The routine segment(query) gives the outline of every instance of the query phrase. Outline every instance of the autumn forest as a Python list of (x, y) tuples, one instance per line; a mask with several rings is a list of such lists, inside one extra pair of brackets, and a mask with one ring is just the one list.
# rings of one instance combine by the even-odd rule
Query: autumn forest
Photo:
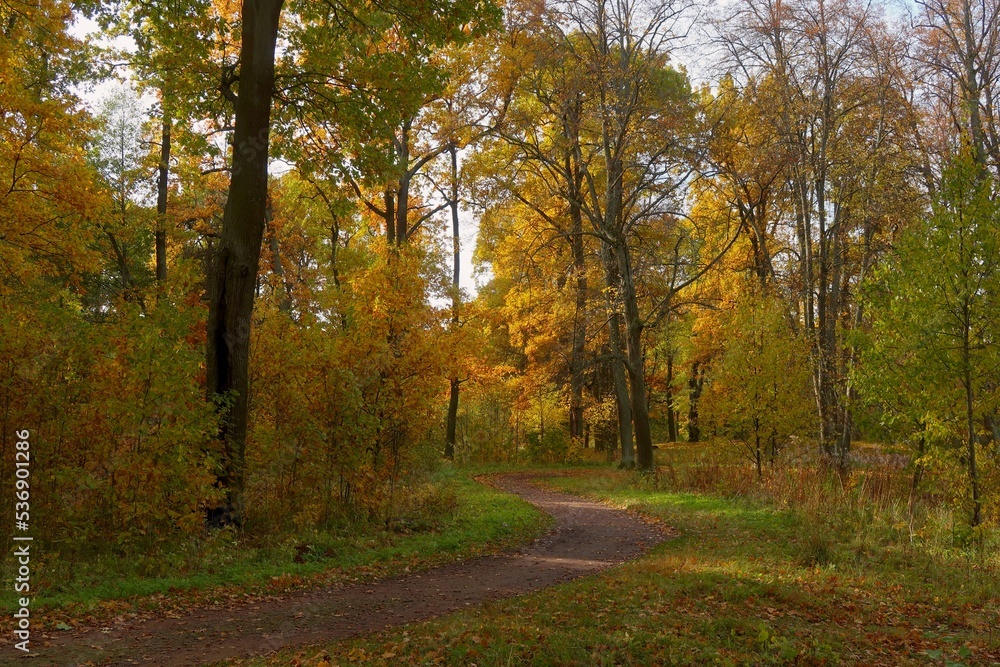
[[(0, 498), (4, 609), (32, 608), (32, 651), (47, 631), (68, 635), (117, 618), (267, 591), (292, 595), (340, 580), (365, 581), (517, 548), (565, 519), (537, 493), (570, 493), (637, 509), (667, 526), (669, 539), (630, 569), (551, 589), (553, 609), (588, 620), (562, 643), (517, 629), (539, 611), (511, 606), (443, 620), (414, 635), (380, 635), (249, 664), (554, 664), (996, 664), (1000, 591), (1000, 209), (1000, 3), (996, 0), (212, 0), (0, 0)], [(803, 603), (802, 580), (882, 581), (923, 634), (898, 636), (858, 610), (857, 636), (791, 619), (803, 608), (826, 608), (839, 583)], [(752, 610), (704, 612), (733, 626), (701, 628), (676, 600), (702, 597), (708, 576), (720, 598)], [(32, 536), (31, 605), (14, 595), (19, 531)], [(618, 643), (620, 629), (574, 606), (583, 594), (620, 604), (607, 617), (641, 617)], [(776, 576), (777, 593), (741, 597), (718, 578), (746, 559), (741, 582)], [(683, 630), (667, 642), (650, 613), (650, 590)], [(107, 664), (76, 647), (51, 664)], [(10, 495), (30, 491), (30, 529), (19, 512)], [(957, 618), (919, 596), (947, 599)], [(214, 659), (264, 653), (245, 646)], [(784, 612), (756, 619), (763, 601)], [(0, 643), (0, 665), (18, 650)]]

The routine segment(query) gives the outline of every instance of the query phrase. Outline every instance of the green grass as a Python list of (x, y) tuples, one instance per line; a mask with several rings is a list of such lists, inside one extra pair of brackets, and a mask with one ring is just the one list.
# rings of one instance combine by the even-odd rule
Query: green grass
[[(223, 532), (198, 545), (196, 554), (166, 554), (177, 560), (177, 576), (143, 576), (143, 562), (105, 556), (82, 562), (69, 563), (47, 560), (44, 552), (34, 554), (42, 563), (31, 575), (37, 589), (31, 602), (34, 608), (65, 612), (44, 615), (51, 622), (71, 619), (83, 614), (118, 613), (124, 608), (157, 608), (182, 607), (200, 599), (211, 599), (244, 593), (275, 592), (345, 580), (379, 577), (486, 553), (495, 553), (526, 542), (545, 530), (552, 519), (520, 499), (475, 482), (469, 473), (446, 467), (436, 473), (432, 482), (448, 508), (420, 519), (409, 533), (368, 526), (359, 534), (311, 533), (264, 546), (242, 544), (237, 533)], [(9, 560), (5, 565), (3, 606), (11, 610), (14, 600), (10, 585), (13, 569)]]
[(651, 555), (607, 572), (517, 599), (490, 603), (437, 620), (324, 647), (285, 652), (273, 658), (234, 664), (273, 665), (401, 664), (496, 665), (982, 665), (1000, 664), (1000, 608), (997, 582), (960, 560), (945, 561), (899, 550), (859, 554), (855, 546), (827, 526), (813, 526), (808, 516), (762, 503), (705, 494), (660, 492), (636, 475), (608, 471), (592, 471), (586, 474), (552, 478), (551, 484), (560, 489), (596, 497), (646, 513), (677, 529), (680, 536), (656, 548)]

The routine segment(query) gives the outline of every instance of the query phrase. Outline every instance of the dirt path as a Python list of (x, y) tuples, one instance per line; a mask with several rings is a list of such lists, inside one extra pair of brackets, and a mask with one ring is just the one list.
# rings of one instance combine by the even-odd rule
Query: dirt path
[(207, 664), (224, 659), (264, 654), (281, 648), (325, 642), (439, 616), (466, 606), (536, 590), (611, 567), (636, 556), (667, 538), (665, 533), (628, 513), (570, 495), (544, 490), (530, 483), (530, 475), (514, 474), (493, 477), (493, 485), (519, 496), (556, 518), (555, 529), (517, 553), (476, 559), (366, 584), (347, 585), (289, 595), (269, 602), (233, 608), (200, 608), (181, 618), (164, 618), (111, 629), (73, 632), (58, 635), (31, 659), (13, 662), (24, 665), (154, 665), (164, 667)]

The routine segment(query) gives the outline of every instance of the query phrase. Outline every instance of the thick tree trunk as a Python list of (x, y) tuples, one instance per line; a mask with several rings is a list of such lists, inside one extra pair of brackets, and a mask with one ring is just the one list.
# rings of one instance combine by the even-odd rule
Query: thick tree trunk
[(621, 443), (621, 466), (629, 469), (635, 466), (635, 455), (633, 439), (631, 402), (626, 374), (626, 365), (625, 361), (626, 347), (622, 332), (622, 316), (612, 294), (619, 287), (618, 265), (613, 256), (612, 251), (606, 244), (602, 244), (602, 257), (605, 267), (606, 283), (608, 287), (606, 304), (609, 315), (609, 339), (611, 356), (610, 365), (618, 415), (619, 435)]
[[(457, 149), (453, 144), (449, 149), (451, 164), (451, 195), (449, 203), (452, 220), (453, 260), (452, 293), (452, 325), (453, 329), (459, 325), (460, 287), (460, 249), (458, 195), (458, 174)], [(453, 459), (456, 441), (457, 421), (460, 382), (458, 377), (451, 377), (450, 382), (450, 394), (446, 432), (445, 458)]]
[(457, 429), (457, 416), (459, 404), (459, 378), (450, 378), (450, 394), (446, 430), (446, 442), (444, 454), (446, 459), (454, 460)]
[[(812, 212), (809, 180), (802, 172), (803, 165), (794, 169), (793, 183), (795, 194), (794, 203), (796, 211), (797, 234), (800, 246), (800, 261), (802, 281), (803, 323), (806, 335), (812, 346), (812, 379), (816, 409), (817, 423), (817, 435), (821, 453), (826, 454), (824, 435), (825, 423), (823, 384), (824, 376), (817, 323), (817, 295), (814, 262)], [(798, 139), (800, 146), (805, 142), (800, 135)], [(805, 147), (801, 159), (805, 162)]]
[(638, 468), (642, 470), (650, 470), (654, 466), (651, 433), (648, 415), (648, 404), (646, 384), (644, 373), (644, 356), (642, 344), (643, 324), (639, 313), (634, 279), (627, 245), (622, 241), (616, 249), (616, 258), (620, 272), (620, 289), (627, 335), (626, 342), (628, 358), (627, 368), (631, 393), (631, 406), (636, 445), (636, 460)]
[(408, 221), (410, 174), (404, 174), (400, 179), (398, 184), (397, 201), (395, 208), (396, 221), (395, 244), (398, 248), (402, 246), (408, 241)]
[(160, 159), (158, 169), (157, 192), (157, 218), (155, 234), (155, 254), (156, 280), (161, 283), (165, 281), (167, 277), (166, 238), (166, 219), (168, 192), (169, 165), (171, 145), (171, 120), (168, 115), (164, 115), (162, 126)]
[(763, 222), (757, 220), (758, 210), (756, 205), (748, 202), (739, 205), (739, 214), (743, 228), (747, 230), (747, 234), (751, 244), (754, 266), (754, 271), (760, 285), (763, 289), (767, 288), (774, 273)]
[(397, 247), (402, 246), (408, 239), (409, 188), (413, 173), (410, 169), (410, 152), (409, 139), (412, 120), (408, 119), (402, 123), (399, 141), (396, 147), (398, 166), (402, 171), (398, 181), (397, 198), (395, 209), (396, 220), (395, 225), (395, 243)]
[(994, 444), (1000, 442), (1000, 420), (995, 410), (989, 414), (983, 416), (984, 426), (991, 440)]
[[(620, 161), (613, 157), (611, 146), (606, 144), (605, 149), (608, 165), (606, 180), (607, 190), (605, 214), (602, 232), (607, 238), (604, 243), (607, 283), (609, 290), (614, 292), (616, 298), (609, 304), (612, 314), (612, 344), (618, 357), (625, 352), (628, 361), (622, 363), (628, 374), (630, 398), (627, 402), (636, 440), (634, 454), (631, 436), (626, 444), (622, 426), (622, 465), (630, 467), (637, 464), (642, 470), (652, 468), (652, 446), (649, 425), (641, 341), (642, 325), (639, 314), (634, 281), (631, 271), (629, 251), (622, 224), (622, 187), (623, 169)], [(616, 378), (616, 396), (623, 383)], [(623, 411), (619, 397), (620, 423)], [(623, 323), (625, 328), (623, 341), (621, 330)], [(616, 328), (618, 341), (614, 340)]]
[(215, 523), (242, 522), (244, 507), (245, 470), (244, 460), (249, 413), (249, 354), (251, 321), (264, 227), (267, 196), (269, 124), (274, 76), (274, 58), (282, 0), (245, 0), (242, 9), (242, 34), (239, 81), (233, 149), (232, 177), (212, 273), (207, 334), (207, 392), (209, 400), (218, 402), (220, 413), (218, 485), (226, 492), (223, 505), (213, 510), (208, 518)]
[(632, 413), (624, 360), (622, 358), (625, 353), (621, 330), (621, 316), (615, 312), (609, 322), (611, 349), (615, 358), (610, 362), (618, 415), (619, 437), (621, 444), (621, 465), (625, 468), (631, 468), (635, 466), (635, 453), (633, 441), (632, 420)]

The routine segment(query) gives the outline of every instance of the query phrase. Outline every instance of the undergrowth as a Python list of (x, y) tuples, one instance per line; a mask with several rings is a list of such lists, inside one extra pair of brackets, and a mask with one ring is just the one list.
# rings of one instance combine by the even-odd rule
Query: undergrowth
[(655, 473), (637, 474), (632, 482), (641, 488), (709, 494), (746, 499), (780, 509), (792, 509), (801, 516), (809, 545), (804, 560), (826, 565), (836, 553), (862, 564), (874, 558), (916, 557), (960, 563), (985, 580), (1000, 573), (1000, 535), (995, 518), (972, 533), (968, 527), (964, 509), (936, 490), (940, 482), (928, 471), (916, 476), (908, 458), (871, 446), (863, 448), (849, 474), (843, 475), (804, 455), (764, 469), (762, 476), (725, 446), (712, 443), (661, 448)]

